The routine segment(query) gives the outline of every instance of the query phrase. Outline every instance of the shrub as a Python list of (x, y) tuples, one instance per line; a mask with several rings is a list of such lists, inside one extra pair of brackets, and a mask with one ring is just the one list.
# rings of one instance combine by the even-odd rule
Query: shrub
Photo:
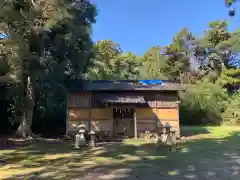
[(237, 124), (239, 125), (240, 123), (240, 93), (236, 93), (228, 99), (227, 103), (227, 107), (226, 109), (222, 114), (223, 123), (226, 124), (230, 125)]
[(222, 122), (222, 112), (224, 112), (226, 108), (226, 103), (228, 99), (228, 96), (227, 91), (217, 84), (214, 84), (206, 80), (203, 80), (199, 81), (195, 84), (191, 84), (186, 86), (186, 91), (181, 94), (180, 96), (182, 103), (180, 107), (180, 116), (181, 120), (180, 121), (184, 124), (191, 125), (210, 124), (208, 123), (215, 124), (221, 124)]

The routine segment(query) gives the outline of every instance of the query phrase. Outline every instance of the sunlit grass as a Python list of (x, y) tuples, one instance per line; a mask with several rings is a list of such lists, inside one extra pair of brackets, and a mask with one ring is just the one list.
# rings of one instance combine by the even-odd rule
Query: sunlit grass
[(134, 145), (139, 146), (140, 145), (146, 144), (150, 143), (140, 139), (127, 139), (123, 141), (124, 145)]
[(208, 127), (206, 128), (210, 133), (212, 136), (220, 138), (231, 136), (233, 133), (240, 132), (240, 127), (236, 126), (221, 126), (219, 127)]
[[(88, 150), (72, 150), (72, 142), (56, 143), (51, 143), (41, 142), (17, 149), (4, 150), (0, 150), (0, 160), (3, 161), (0, 167), (0, 179), (9, 178), (16, 175), (44, 173), (50, 171), (55, 173), (56, 178), (63, 179), (67, 179), (69, 172), (76, 171), (75, 174), (83, 172), (87, 169), (92, 169), (98, 166), (127, 166), (130, 164), (134, 164), (134, 166), (138, 166), (138, 173), (143, 175), (149, 171), (154, 167), (166, 172), (169, 176), (176, 176), (184, 166), (185, 167), (190, 163), (200, 163), (203, 159), (207, 160), (210, 159), (216, 161), (221, 161), (220, 154), (222, 155), (225, 150), (234, 149), (240, 149), (240, 144), (236, 138), (237, 135), (240, 131), (240, 127), (219, 126), (221, 127), (182, 127), (182, 132), (189, 134), (195, 134), (192, 136), (197, 136), (197, 139), (188, 139), (177, 152), (171, 152), (166, 148), (158, 147), (143, 140), (132, 139), (123, 141), (120, 145), (118, 144), (114, 145), (109, 149), (103, 146), (90, 151)], [(51, 179), (50, 176), (44, 179)], [(174, 166), (175, 170), (170, 170)], [(211, 138), (217, 140), (212, 141)]]
[(14, 169), (12, 166), (3, 166), (5, 167), (1, 167), (0, 170), (0, 179), (3, 179), (13, 177), (15, 175), (17, 175), (26, 174), (26, 175), (31, 173), (38, 172), (44, 169), (44, 167), (34, 168), (24, 168), (16, 167), (15, 165)]
[(230, 136), (234, 133), (239, 132), (240, 134), (240, 126), (220, 126), (216, 127), (210, 126), (202, 126), (204, 127), (198, 126), (184, 126), (182, 127), (181, 128), (181, 132), (182, 134), (195, 133), (200, 137), (205, 138), (222, 138)]
[(41, 159), (46, 160), (55, 160), (61, 158), (68, 158), (74, 156), (74, 154), (69, 153), (65, 153), (63, 154), (48, 154), (44, 155)]

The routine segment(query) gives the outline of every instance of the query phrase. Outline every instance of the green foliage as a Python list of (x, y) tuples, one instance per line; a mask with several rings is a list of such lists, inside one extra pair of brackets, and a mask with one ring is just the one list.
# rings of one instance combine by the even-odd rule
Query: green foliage
[(230, 34), (227, 29), (228, 25), (226, 21), (213, 21), (215, 22), (210, 22), (209, 25), (210, 30), (207, 31), (205, 37), (208, 41), (209, 42), (213, 44), (213, 46), (215, 46), (224, 41), (228, 40), (230, 38)]
[(239, 39), (240, 37), (238, 31), (233, 33), (229, 33), (227, 23), (224, 21), (216, 21), (208, 24), (210, 28), (203, 37), (196, 40), (195, 52), (195, 56), (199, 59), (200, 65), (199, 70), (206, 76), (210, 77), (214, 83), (216, 80), (226, 87), (236, 83), (238, 81), (235, 77), (230, 75), (228, 71), (237, 71), (230, 65), (230, 61), (233, 55), (240, 51)]
[[(1, 0), (0, 5), (0, 31), (8, 34), (8, 39), (0, 40), (0, 85), (6, 85), (7, 89), (6, 98), (11, 99), (10, 111), (16, 116), (23, 114), (27, 106), (26, 94), (28, 94), (27, 79), (31, 78), (34, 89), (32, 96), (35, 105), (34, 109), (42, 116), (65, 107), (66, 89), (65, 85), (69, 80), (92, 79), (102, 80), (131, 79), (160, 79), (179, 80), (186, 85), (186, 91), (181, 93), (181, 122), (195, 125), (207, 123), (220, 124), (224, 122), (232, 124), (239, 122), (239, 95), (231, 96), (232, 90), (240, 85), (240, 73), (239, 68), (233, 67), (230, 63), (232, 56), (240, 52), (240, 31), (229, 33), (227, 22), (220, 20), (209, 23), (209, 28), (202, 37), (196, 37), (186, 28), (181, 29), (173, 38), (172, 43), (165, 47), (155, 46), (148, 49), (143, 56), (138, 56), (130, 52), (123, 52), (120, 45), (110, 40), (101, 40), (93, 44), (91, 37), (92, 24), (95, 23), (96, 7), (87, 0), (76, 1), (60, 0), (34, 0), (17, 1)], [(228, 7), (236, 1), (227, 1)]]
[(235, 94), (229, 98), (227, 102), (225, 103), (227, 103), (227, 107), (223, 114), (222, 115), (225, 124), (235, 125), (238, 124), (239, 126), (240, 120), (240, 93), (237, 93)]
[[(10, 37), (4, 42), (0, 42), (0, 48), (4, 50), (0, 53), (7, 63), (8, 68), (4, 73), (9, 75), (0, 77), (0, 81), (9, 84), (10, 80), (14, 80), (9, 91), (10, 97), (15, 96), (14, 105), (13, 109), (20, 108), (24, 115), (30, 114), (25, 111), (32, 112), (34, 108), (42, 109), (42, 112), (58, 107), (60, 108), (64, 105), (66, 91), (65, 82), (72, 79), (83, 79), (91, 63), (90, 59), (94, 56), (93, 51), (93, 43), (91, 39), (91, 25), (95, 22), (96, 10), (95, 6), (87, 0), (78, 1), (60, 0), (40, 0), (12, 1), (4, 0), (0, 2), (1, 9), (0, 18), (1, 31), (5, 32)], [(23, 117), (28, 121), (21, 124), (31, 125), (32, 117)], [(10, 93), (14, 90), (18, 89), (18, 93)], [(19, 103), (24, 105), (19, 107)], [(16, 103), (19, 99), (21, 102)]]
[[(227, 91), (217, 84), (213, 84), (213, 83), (207, 80), (203, 79), (203, 80), (199, 81), (195, 84), (190, 84), (186, 86), (186, 91), (181, 94), (182, 105), (181, 103), (181, 105), (182, 111), (180, 111), (181, 115), (182, 113), (183, 123), (196, 125), (197, 124), (202, 124), (207, 123), (218, 124), (222, 123), (222, 119), (221, 114), (225, 109), (226, 105), (226, 100), (228, 100), (228, 96)], [(195, 118), (193, 119), (190, 118)], [(193, 122), (190, 121), (195, 121)]]
[(91, 79), (95, 79), (114, 80), (119, 79), (117, 80), (124, 79), (138, 79), (139, 75), (139, 69), (141, 65), (141, 63), (140, 58), (139, 58), (131, 52), (127, 53), (123, 53), (119, 45), (109, 40), (103, 40), (97, 42), (95, 47), (96, 49), (96, 55), (94, 59), (93, 57), (93, 64), (94, 64), (90, 69), (89, 67), (88, 78)]
[(143, 65), (140, 70), (140, 78), (143, 79), (167, 79), (166, 75), (164, 74), (165, 72), (165, 70), (168, 66), (167, 61), (167, 57), (163, 56), (160, 52), (161, 52), (163, 48), (159, 47), (151, 47), (147, 52), (144, 57), (145, 57), (145, 60), (143, 61)]
[(219, 78), (219, 81), (223, 86), (232, 85), (240, 84), (240, 78), (239, 80), (240, 74), (240, 69), (238, 68), (230, 68), (228, 69), (224, 69), (221, 74)]
[(173, 38), (173, 42), (170, 45), (166, 47), (167, 63), (167, 67), (164, 72), (169, 79), (176, 80), (180, 80), (180, 74), (183, 72), (189, 72), (190, 69), (189, 64), (189, 52), (188, 52), (186, 44), (183, 42), (186, 42), (194, 39), (192, 35), (188, 30), (184, 28)]

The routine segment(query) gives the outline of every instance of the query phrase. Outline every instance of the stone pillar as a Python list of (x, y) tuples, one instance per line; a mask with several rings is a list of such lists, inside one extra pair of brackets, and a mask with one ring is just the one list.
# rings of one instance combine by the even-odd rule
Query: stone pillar
[(80, 134), (76, 134), (75, 139), (75, 148), (78, 149), (80, 148), (80, 142), (79, 144), (80, 140)]
[(115, 118), (114, 114), (116, 110), (117, 109), (113, 107), (112, 110), (112, 120), (111, 118), (112, 122), (112, 137), (115, 138), (116, 134), (116, 116)]

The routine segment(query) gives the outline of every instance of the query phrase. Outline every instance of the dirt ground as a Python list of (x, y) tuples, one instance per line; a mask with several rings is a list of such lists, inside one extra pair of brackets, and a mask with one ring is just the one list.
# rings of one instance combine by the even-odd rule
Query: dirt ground
[(116, 180), (120, 179), (125, 180), (182, 180), (186, 179), (197, 180), (240, 180), (240, 137), (239, 135), (240, 129), (228, 128), (198, 128), (184, 129), (186, 136), (186, 140), (182, 141), (177, 151), (169, 151), (169, 148), (156, 145), (139, 140), (127, 140), (121, 143), (109, 143), (100, 145), (94, 149), (73, 150), (73, 141), (54, 141), (50, 140), (46, 141), (34, 142), (28, 144), (18, 141), (18, 146), (14, 147), (14, 140), (8, 142), (10, 146), (1, 147), (0, 152), (0, 179), (6, 180), (31, 179), (29, 180), (42, 179), (47, 180), (51, 179), (62, 180), (60, 179), (87, 180)]

